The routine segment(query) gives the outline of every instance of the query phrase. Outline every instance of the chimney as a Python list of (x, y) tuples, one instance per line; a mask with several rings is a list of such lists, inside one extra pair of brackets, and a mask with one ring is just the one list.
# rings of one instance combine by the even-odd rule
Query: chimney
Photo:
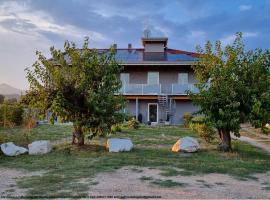
[(132, 44), (130, 42), (128, 45), (128, 52), (132, 52)]
[(117, 50), (117, 44), (115, 44), (117, 43), (113, 44), (113, 49)]

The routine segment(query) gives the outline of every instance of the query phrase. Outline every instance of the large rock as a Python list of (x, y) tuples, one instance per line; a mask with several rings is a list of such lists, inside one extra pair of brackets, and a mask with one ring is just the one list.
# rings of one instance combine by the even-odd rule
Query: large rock
[(109, 152), (116, 152), (129, 151), (133, 148), (133, 144), (131, 140), (128, 138), (122, 139), (124, 138), (112, 138), (107, 140), (107, 147), (109, 150)]
[(29, 154), (31, 155), (44, 154), (49, 153), (51, 151), (52, 147), (50, 143), (50, 141), (46, 140), (41, 140), (39, 141), (35, 141), (28, 145), (29, 150)]
[(26, 153), (27, 152), (29, 151), (26, 148), (17, 146), (12, 142), (7, 142), (9, 143), (5, 143), (1, 144), (1, 149), (4, 154), (8, 156), (15, 156)]
[(177, 152), (181, 151), (186, 152), (194, 152), (198, 151), (199, 147), (199, 143), (198, 142), (195, 138), (189, 137), (184, 137), (178, 140), (177, 141), (173, 146), (172, 149), (173, 152)]

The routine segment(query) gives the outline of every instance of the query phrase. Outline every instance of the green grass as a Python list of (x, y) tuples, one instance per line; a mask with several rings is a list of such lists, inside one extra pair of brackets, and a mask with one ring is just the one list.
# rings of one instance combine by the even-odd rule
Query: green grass
[(174, 187), (178, 187), (176, 186), (180, 187), (184, 187), (188, 185), (185, 183), (176, 182), (168, 179), (169, 180), (163, 180), (157, 179), (151, 182), (151, 183), (155, 185), (157, 185), (161, 187), (169, 187), (167, 188)]
[(35, 140), (57, 140), (62, 138), (69, 137), (72, 135), (72, 126), (62, 125), (41, 125), (29, 131), (20, 127), (12, 128), (13, 129), (7, 128), (0, 128), (0, 143), (9, 142), (13, 142), (17, 145), (25, 146)]
[[(143, 127), (138, 130), (131, 130), (124, 128), (122, 133), (111, 137), (130, 137), (136, 147), (130, 152), (114, 153), (107, 152), (104, 147), (96, 146), (87, 146), (83, 148), (78, 148), (69, 144), (61, 145), (57, 147), (49, 154), (37, 156), (23, 155), (15, 157), (7, 157), (0, 154), (0, 167), (16, 168), (25, 169), (31, 171), (45, 170), (46, 172), (41, 176), (36, 176), (24, 178), (18, 181), (18, 186), (22, 188), (28, 189), (28, 195), (42, 195), (54, 197), (61, 196), (85, 196), (89, 186), (91, 190), (91, 181), (98, 173), (107, 172), (111, 172), (125, 166), (130, 166), (135, 169), (141, 167), (145, 167), (162, 170), (161, 175), (165, 176), (188, 175), (215, 173), (227, 174), (237, 178), (243, 177), (247, 179), (252, 178), (252, 174), (265, 172), (269, 170), (270, 162), (269, 156), (264, 152), (245, 143), (237, 141), (233, 141), (234, 153), (221, 153), (216, 150), (215, 146), (210, 145), (196, 153), (190, 154), (178, 153), (174, 153), (169, 150), (179, 137), (190, 135), (196, 137), (194, 133), (188, 129), (177, 127), (157, 127), (153, 128), (147, 127)], [(37, 139), (47, 139), (51, 136), (53, 140), (71, 135), (71, 127), (65, 126), (40, 126), (33, 130), (34, 134), (30, 137)], [(154, 184), (162, 186), (175, 185), (176, 183), (168, 181), (162, 181), (153, 179)], [(90, 181), (80, 181), (88, 177)], [(184, 186), (180, 182), (178, 186)]]
[(145, 181), (153, 180), (153, 177), (146, 176), (142, 176), (140, 179), (140, 180)]
[(131, 168), (132, 171), (136, 173), (142, 173), (143, 171), (143, 170), (135, 168)]
[(207, 181), (203, 180), (195, 180), (200, 183), (205, 183)]
[(215, 182), (215, 184), (221, 186), (226, 184), (222, 182)]

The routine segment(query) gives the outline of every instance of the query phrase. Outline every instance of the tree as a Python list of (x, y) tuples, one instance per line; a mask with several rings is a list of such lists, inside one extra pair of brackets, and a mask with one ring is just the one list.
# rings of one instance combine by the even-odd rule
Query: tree
[(32, 68), (27, 68), (27, 78), (30, 84), (30, 89), (24, 101), (46, 112), (49, 110), (53, 113), (53, 117), (58, 116), (63, 120), (73, 122), (74, 130), (73, 137), (78, 140), (78, 145), (84, 145), (84, 137), (87, 133), (90, 139), (95, 136), (103, 136), (111, 131), (111, 126), (118, 123), (123, 119), (123, 115), (120, 111), (124, 106), (124, 97), (114, 94), (120, 90), (121, 82), (118, 77), (122, 67), (115, 61), (115, 50), (111, 48), (108, 52), (100, 52), (97, 50), (88, 48), (88, 38), (86, 38), (82, 49), (77, 49), (74, 43), (66, 41), (64, 47), (64, 53), (51, 46), (50, 50), (52, 58), (48, 59), (39, 52), (37, 52), (38, 60), (33, 64)]
[(197, 85), (199, 89), (199, 94), (190, 94), (194, 103), (199, 106), (200, 110), (199, 112), (204, 114), (208, 123), (217, 128), (221, 141), (218, 148), (223, 151), (231, 151), (231, 138), (230, 133), (232, 132), (239, 137), (240, 123), (249, 122), (258, 127), (263, 127), (266, 123), (270, 121), (270, 53), (267, 49), (264, 53), (261, 49), (245, 52), (241, 33), (237, 33), (234, 41), (232, 45), (227, 45), (223, 51), (220, 40), (216, 42), (214, 50), (210, 41), (206, 42), (205, 49), (198, 47), (198, 52), (202, 55), (197, 63), (193, 66), (196, 76), (199, 81)]
[(0, 95), (0, 104), (2, 104), (4, 102), (5, 96), (1, 94)]

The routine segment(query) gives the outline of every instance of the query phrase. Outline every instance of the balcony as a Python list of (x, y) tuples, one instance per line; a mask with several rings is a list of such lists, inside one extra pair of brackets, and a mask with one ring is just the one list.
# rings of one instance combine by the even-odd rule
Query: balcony
[(127, 84), (123, 85), (120, 91), (121, 94), (126, 95), (159, 95), (163, 94), (170, 95), (187, 95), (187, 91), (190, 91), (194, 93), (198, 93), (199, 92), (198, 88), (196, 88), (194, 84), (151, 84), (153, 85), (145, 84)]

